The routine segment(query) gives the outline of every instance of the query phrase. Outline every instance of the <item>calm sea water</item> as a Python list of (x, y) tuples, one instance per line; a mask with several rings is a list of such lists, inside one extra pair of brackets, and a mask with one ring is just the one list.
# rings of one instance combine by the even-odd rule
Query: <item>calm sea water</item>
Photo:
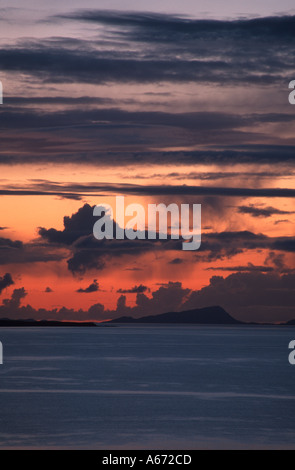
[(166, 326), (140, 326), (94, 328), (0, 328), (0, 338), (4, 351), (4, 364), (0, 366), (0, 448), (7, 448), (165, 449), (295, 448), (295, 367), (288, 363), (288, 343), (295, 338), (295, 327), (264, 327)]

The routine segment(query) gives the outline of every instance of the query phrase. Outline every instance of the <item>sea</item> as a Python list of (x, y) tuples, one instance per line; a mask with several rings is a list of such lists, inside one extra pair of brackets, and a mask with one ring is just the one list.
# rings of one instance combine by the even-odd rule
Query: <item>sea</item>
[(102, 327), (46, 327), (0, 328), (0, 340), (3, 346), (3, 362), (0, 366), (0, 449), (130, 449), (134, 450), (241, 449), (295, 449), (295, 366), (289, 363), (289, 342), (295, 339), (295, 327), (282, 326), (144, 325), (118, 325)]

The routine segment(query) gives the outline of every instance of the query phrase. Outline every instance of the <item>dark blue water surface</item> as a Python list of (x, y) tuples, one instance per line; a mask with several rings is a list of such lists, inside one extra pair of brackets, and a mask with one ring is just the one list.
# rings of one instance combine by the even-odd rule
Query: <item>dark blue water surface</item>
[(226, 327), (204, 326), (122, 326), (115, 327), (83, 328), (0, 328), (0, 340), (3, 344), (4, 362), (0, 367), (0, 448), (9, 448), (168, 449), (254, 448), (295, 448), (295, 367), (288, 363), (288, 343), (295, 338), (295, 327), (241, 326)]

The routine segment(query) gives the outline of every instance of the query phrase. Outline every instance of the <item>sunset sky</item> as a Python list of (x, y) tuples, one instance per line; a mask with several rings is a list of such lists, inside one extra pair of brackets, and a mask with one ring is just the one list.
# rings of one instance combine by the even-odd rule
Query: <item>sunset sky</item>
[[(1, 208), (0, 231), (0, 318), (22, 318), (99, 321), (125, 315), (140, 316), (218, 304), (239, 320), (280, 322), (295, 318), (295, 211), (294, 196), (295, 107), (288, 103), (288, 83), (295, 78), (295, 14), (294, 1), (224, 1), (137, 1), (131, 0), (30, 1), (0, 1), (1, 42), (0, 49), (0, 79), (3, 85), (3, 103), (0, 107), (0, 194)], [(202, 242), (199, 251), (184, 251), (176, 240), (96, 240), (93, 236), (93, 206), (105, 203), (114, 205), (116, 195), (125, 196), (126, 204), (141, 203), (145, 208), (151, 203), (202, 204)]]

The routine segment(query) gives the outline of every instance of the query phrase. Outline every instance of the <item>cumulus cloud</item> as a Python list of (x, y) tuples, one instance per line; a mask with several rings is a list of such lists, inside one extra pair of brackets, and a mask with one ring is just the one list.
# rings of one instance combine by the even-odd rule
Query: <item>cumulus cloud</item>
[(190, 289), (183, 288), (181, 282), (169, 282), (168, 284), (160, 286), (156, 291), (152, 292), (151, 297), (149, 297), (144, 293), (137, 293), (136, 300), (136, 307), (128, 307), (126, 304), (126, 298), (123, 294), (119, 297), (116, 311), (112, 312), (113, 317), (117, 317), (123, 315), (130, 315), (136, 317), (147, 315), (151, 313), (156, 314), (168, 311), (176, 311), (180, 309), (188, 295), (190, 294)]
[(93, 230), (93, 207), (86, 203), (83, 207), (79, 208), (79, 210), (71, 216), (65, 216), (63, 220), (64, 226), (63, 231), (52, 228), (48, 230), (42, 227), (39, 228), (39, 233), (41, 237), (47, 240), (51, 243), (61, 244), (66, 245), (70, 245), (80, 238), (89, 235)]
[(46, 287), (45, 291), (43, 292), (48, 293), (52, 293), (53, 291), (50, 287)]
[[(88, 204), (86, 204), (71, 216), (64, 218), (64, 229), (62, 230), (39, 228), (39, 232), (40, 236), (54, 246), (67, 246), (71, 251), (71, 257), (67, 260), (68, 268), (74, 274), (78, 273), (83, 274), (87, 270), (101, 270), (105, 268), (107, 262), (111, 259), (127, 256), (137, 256), (155, 250), (172, 250), (181, 249), (182, 240), (163, 240), (138, 240), (130, 240), (126, 237), (122, 240), (115, 239), (111, 240), (104, 239), (100, 240), (95, 239), (93, 235), (93, 226), (96, 220), (93, 216), (93, 208)], [(114, 231), (116, 228), (116, 223), (113, 219)]]
[(247, 322), (283, 322), (295, 318), (294, 304), (295, 300), (294, 284), (295, 280), (295, 273), (281, 274), (270, 272), (249, 271), (233, 273), (226, 277), (213, 275), (208, 285), (198, 290), (193, 290), (183, 287), (181, 282), (170, 282), (160, 286), (148, 296), (145, 292), (137, 292), (134, 306), (127, 306), (126, 295), (120, 295), (117, 301), (117, 307), (113, 310), (106, 309), (102, 303), (96, 303), (87, 310), (80, 309), (76, 310), (64, 307), (50, 310), (42, 309), (36, 310), (29, 305), (21, 306), (21, 300), (25, 298), (26, 292), (24, 288), (14, 290), (10, 299), (4, 299), (0, 309), (0, 317), (5, 317), (17, 319), (33, 318), (37, 320), (46, 319), (56, 320), (101, 321), (124, 316), (131, 316), (135, 318), (149, 315), (175, 311), (179, 312), (190, 309), (207, 307), (214, 305), (218, 305), (222, 307), (236, 319)]
[[(149, 240), (146, 233), (146, 239), (138, 240), (130, 240), (125, 236), (124, 240), (111, 239), (96, 240), (93, 235), (93, 226), (96, 219), (93, 216), (93, 207), (86, 204), (75, 213), (64, 218), (64, 230), (39, 228), (39, 233), (42, 238), (47, 240), (48, 244), (57, 247), (67, 246), (71, 254), (67, 261), (69, 271), (82, 274), (87, 270), (102, 270), (110, 260), (125, 256), (138, 256), (155, 250), (170, 251), (182, 251), (182, 241), (169, 238), (165, 240)], [(201, 247), (194, 256), (199, 261), (210, 261), (228, 259), (247, 250), (266, 250), (288, 252), (293, 253), (295, 249), (295, 242), (293, 237), (269, 237), (263, 234), (257, 234), (247, 230), (241, 231), (207, 232), (202, 235)], [(175, 256), (173, 264), (180, 263)], [(115, 230), (116, 222), (112, 221)]]
[(121, 288), (117, 290), (117, 292), (123, 294), (132, 293), (143, 293), (147, 291), (149, 291), (149, 289), (148, 287), (141, 284), (138, 287), (137, 285), (129, 289), (121, 289)]
[(84, 288), (80, 288), (75, 292), (82, 293), (89, 293), (98, 292), (99, 290), (99, 285), (96, 279), (94, 279), (94, 280), (88, 287)]
[(225, 278), (221, 276), (213, 276), (210, 280), (210, 284), (202, 289), (193, 292), (187, 301), (183, 306), (186, 309), (198, 307), (203, 307), (214, 304), (220, 305), (234, 315), (238, 319), (246, 321), (281, 321), (295, 317), (294, 304), (295, 306), (295, 294), (294, 290), (295, 274), (286, 274), (281, 276), (276, 273), (246, 272), (239, 272), (232, 274)]
[(26, 290), (22, 287), (23, 288), (14, 289), (14, 290), (10, 299), (3, 299), (3, 302), (4, 310), (13, 311), (19, 309), (21, 302), (21, 300), (25, 298), (27, 294)]

